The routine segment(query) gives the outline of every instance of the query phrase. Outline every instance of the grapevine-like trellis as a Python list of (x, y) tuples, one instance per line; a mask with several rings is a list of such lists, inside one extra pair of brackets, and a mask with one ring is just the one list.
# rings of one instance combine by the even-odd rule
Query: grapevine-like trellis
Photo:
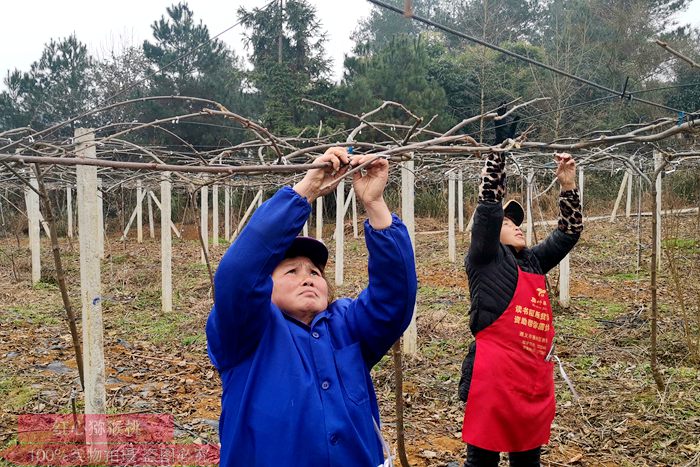
[[(82, 117), (82, 121), (119, 106), (134, 105), (152, 100), (183, 100), (201, 108), (197, 111), (142, 123), (134, 122), (112, 123), (94, 129), (97, 158), (89, 163), (105, 169), (100, 171), (106, 192), (123, 183), (131, 187), (136, 178), (146, 178), (149, 171), (168, 171), (176, 173), (176, 183), (192, 188), (224, 181), (233, 186), (254, 184), (269, 187), (287, 183), (300, 173), (313, 166), (314, 159), (329, 147), (336, 145), (351, 147), (355, 153), (370, 153), (396, 161), (412, 159), (416, 161), (416, 177), (421, 180), (441, 179), (449, 170), (460, 169), (471, 175), (478, 173), (479, 161), (478, 155), (493, 151), (508, 152), (512, 155), (513, 171), (523, 173), (530, 167), (538, 171), (552, 167), (539, 156), (557, 151), (577, 152), (580, 166), (606, 167), (624, 164), (640, 172), (651, 166), (649, 154), (654, 150), (663, 152), (673, 166), (695, 165), (700, 154), (693, 146), (693, 137), (673, 140), (673, 144), (663, 145), (671, 138), (692, 134), (699, 127), (697, 119), (678, 124), (674, 118), (663, 118), (647, 124), (626, 125), (614, 130), (592, 132), (577, 138), (568, 137), (552, 141), (529, 141), (530, 126), (517, 137), (496, 145), (480, 144), (471, 136), (459, 133), (464, 127), (479, 120), (492, 121), (494, 125), (504, 124), (508, 116), (541, 99), (514, 105), (503, 116), (493, 111), (467, 118), (446, 132), (440, 133), (430, 129), (433, 119), (426, 122), (397, 102), (385, 102), (379, 107), (362, 115), (355, 115), (312, 101), (307, 102), (347, 118), (353, 126), (331, 135), (316, 138), (276, 136), (259, 124), (232, 112), (215, 102), (199, 98), (162, 96), (123, 102), (92, 111)], [(35, 163), (54, 166), (44, 174), (47, 186), (74, 181), (71, 166), (78, 165), (73, 138), (58, 139), (54, 135), (58, 129), (77, 122), (70, 120), (43, 131), (21, 128), (0, 133), (0, 182), (7, 187), (26, 182), (21, 175), (26, 164)], [(180, 122), (206, 117), (214, 122), (231, 121), (249, 131), (251, 138), (241, 144), (202, 151), (176, 136), (173, 130)], [(137, 144), (139, 133), (154, 129), (179, 142), (183, 149), (175, 150), (157, 145)], [(381, 121), (378, 117), (386, 107), (396, 107), (405, 111), (407, 123)], [(213, 175), (203, 180), (202, 174)], [(258, 175), (252, 183), (251, 175)]]
[[(473, 136), (459, 132), (473, 122), (493, 122), (494, 126), (507, 125), (509, 116), (541, 99), (536, 99), (520, 104), (512, 102), (507, 112), (495, 110), (468, 118), (443, 133), (430, 129), (434, 118), (425, 121), (399, 103), (386, 101), (379, 107), (361, 115), (353, 115), (315, 101), (306, 101), (345, 118), (351, 123), (345, 130), (316, 138), (277, 136), (256, 122), (232, 112), (215, 102), (196, 98), (164, 96), (127, 101), (96, 110), (43, 131), (21, 128), (0, 133), (0, 182), (5, 189), (0, 195), (0, 205), (5, 202), (24, 215), (16, 200), (24, 193), (34, 192), (41, 201), (51, 240), (57, 277), (72, 334), (81, 380), (92, 384), (93, 376), (84, 374), (76, 323), (66, 285), (50, 194), (76, 185), (76, 167), (96, 166), (102, 185), (102, 194), (118, 189), (137, 189), (139, 207), (143, 199), (143, 188), (150, 190), (163, 181), (154, 172), (171, 172), (177, 190), (186, 191), (193, 206), (195, 193), (201, 191), (202, 220), (208, 217), (205, 188), (210, 186), (251, 187), (260, 190), (290, 183), (309, 168), (320, 167), (314, 160), (331, 146), (344, 146), (354, 154), (373, 154), (394, 162), (409, 161), (413, 177), (423, 183), (441, 183), (449, 177), (451, 224), (454, 220), (454, 183), (456, 173), (476, 179), (482, 164), (480, 156), (491, 151), (509, 153), (508, 172), (526, 180), (528, 185), (528, 214), (530, 202), (554, 187), (554, 181), (535, 194), (530, 187), (535, 173), (542, 175), (553, 171), (552, 152), (569, 151), (576, 153), (579, 167), (608, 170), (625, 170), (646, 180), (656, 195), (655, 181), (662, 171), (697, 166), (700, 154), (694, 145), (694, 134), (698, 127), (697, 119), (679, 123), (675, 119), (665, 118), (645, 124), (627, 125), (614, 130), (592, 132), (577, 138), (564, 138), (547, 142), (529, 141), (532, 126), (498, 144), (479, 143)], [(57, 138), (55, 133), (70, 124), (76, 126), (116, 107), (169, 99), (188, 102), (196, 111), (148, 122), (110, 123), (90, 130), (91, 141), (87, 143), (76, 138)], [(240, 144), (201, 151), (175, 134), (180, 122), (204, 118), (218, 124), (234, 121), (237, 130), (246, 129), (251, 138)], [(656, 277), (657, 251), (654, 247), (651, 260), (652, 294), (652, 371), (658, 387), (664, 387), (656, 365)], [(397, 435), (401, 457), (405, 459), (402, 418), (403, 413), (400, 377), (401, 356), (398, 345), (393, 348), (397, 370)], [(161, 132), (164, 138), (177, 141), (180, 149), (141, 143), (140, 133), (148, 130)], [(401, 109), (406, 116), (402, 122), (383, 121), (380, 114), (387, 106)], [(38, 215), (38, 200), (31, 202), (32, 196), (26, 196), (27, 209), (35, 202), (34, 214), (27, 214), (30, 221), (30, 237), (38, 238), (38, 225), (31, 226), (33, 217)], [(200, 228), (201, 251), (212, 279), (206, 236)], [(170, 185), (167, 181), (167, 190), (160, 193), (170, 223)], [(169, 263), (169, 231), (166, 227), (167, 237), (163, 237), (163, 261)], [(86, 388), (86, 396), (99, 398), (99, 388)], [(450, 256), (454, 261), (454, 233), (451, 229)], [(78, 150), (94, 152), (95, 158), (82, 157)], [(342, 265), (342, 235), (336, 250)], [(653, 216), (655, 243), (658, 237), (657, 218)], [(99, 413), (105, 409), (98, 405), (91, 408)], [(532, 217), (529, 213), (528, 235), (532, 227)], [(339, 190), (338, 209), (344, 204)], [(397, 183), (397, 171), (393, 171), (392, 183)], [(168, 274), (163, 268), (164, 281), (170, 281)], [(252, 202), (238, 228), (253, 207)], [(342, 225), (342, 214), (335, 225)]]

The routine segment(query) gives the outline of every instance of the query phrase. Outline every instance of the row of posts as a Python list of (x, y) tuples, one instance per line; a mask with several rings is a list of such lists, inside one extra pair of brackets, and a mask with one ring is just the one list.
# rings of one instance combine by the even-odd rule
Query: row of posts
[[(462, 172), (449, 171), (448, 176), (448, 255), (450, 262), (457, 262), (455, 230), (464, 231), (464, 216), (463, 179)], [(337, 209), (335, 237), (336, 245), (335, 274), (337, 286), (344, 283), (344, 237), (343, 224), (348, 208), (352, 205), (353, 228), (354, 238), (358, 237), (356, 198), (351, 188), (346, 201), (343, 181), (337, 188)], [(170, 209), (162, 204), (152, 191), (144, 191), (140, 179), (137, 183), (137, 203), (121, 238), (125, 239), (134, 220), (137, 226), (137, 242), (143, 242), (143, 214), (142, 205), (145, 197), (148, 202), (149, 225), (150, 237), (154, 237), (152, 200), (161, 211), (162, 223), (170, 224), (172, 231), (180, 238), (180, 233), (171, 219), (164, 219), (162, 212), (170, 213)], [(29, 222), (29, 238), (31, 250), (32, 276), (33, 284), (40, 280), (39, 225), (47, 229), (39, 211), (39, 195), (27, 187), (26, 199)], [(410, 228), (413, 242), (414, 229), (413, 212), (414, 187), (412, 160), (402, 164), (402, 217)], [(97, 220), (96, 250), (100, 258), (104, 258), (104, 233), (101, 181), (97, 179), (95, 197), (83, 202), (80, 194), (84, 185), (78, 181), (78, 200), (85, 210), (95, 209)], [(230, 220), (231, 190), (227, 185), (224, 189), (224, 236), (229, 241), (233, 241), (255, 208), (262, 203), (262, 190), (258, 191), (233, 233), (230, 232)], [(533, 230), (532, 205), (534, 185), (534, 173), (531, 169), (525, 177), (526, 185), (525, 202), (526, 218), (525, 227), (527, 244), (532, 245)], [(627, 171), (624, 175), (610, 219), (614, 222), (626, 186), (626, 217), (630, 216), (631, 209), (633, 176)], [(200, 230), (208, 253), (208, 218), (209, 214), (208, 197), (209, 187), (205, 186), (200, 189)], [(212, 185), (212, 226), (211, 245), (219, 245), (219, 187)], [(563, 306), (569, 305), (569, 256), (560, 263), (560, 301)], [(316, 205), (316, 238), (322, 238), (323, 216), (323, 200), (319, 198)], [(72, 192), (69, 186), (67, 193), (68, 218), (67, 235), (73, 237)], [(170, 288), (163, 288), (163, 311), (172, 310), (172, 293)], [(579, 190), (583, 201), (584, 172), (579, 168)], [(170, 247), (163, 250), (163, 263), (171, 264)], [(661, 196), (660, 179), (657, 179), (657, 197)], [(167, 197), (168, 205), (170, 200), (170, 191), (165, 196), (161, 185), (161, 198)], [(79, 166), (77, 173), (81, 175), (88, 166)], [(32, 176), (29, 181), (34, 187), (38, 186), (36, 179)], [(166, 228), (164, 234), (171, 243), (171, 237)], [(203, 250), (200, 255), (201, 261), (205, 263), (205, 255)], [(308, 235), (308, 223), (304, 227), (304, 234)], [(85, 153), (90, 154), (92, 148), (88, 145)], [(661, 244), (657, 239), (657, 250)], [(467, 229), (471, 228), (471, 219)], [(164, 285), (172, 281), (165, 280)], [(96, 173), (96, 167), (91, 170)]]

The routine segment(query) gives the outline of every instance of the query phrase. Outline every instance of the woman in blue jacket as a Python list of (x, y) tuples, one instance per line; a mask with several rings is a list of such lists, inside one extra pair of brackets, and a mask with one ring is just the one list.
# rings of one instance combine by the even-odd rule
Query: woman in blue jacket
[(312, 169), (292, 188), (284, 187), (258, 209), (238, 238), (225, 254), (215, 274), (215, 302), (206, 327), (209, 356), (220, 374), (223, 387), (220, 432), (222, 466), (375, 466), (383, 464), (384, 456), (377, 426), (379, 418), (377, 402), (369, 371), (401, 335), (411, 320), (416, 294), (416, 274), (413, 252), (407, 230), (398, 217), (390, 213), (382, 195), (388, 179), (388, 161), (377, 159), (353, 177), (354, 189), (368, 216), (365, 226), (365, 238), (368, 250), (369, 286), (354, 300), (345, 297), (331, 302), (324, 270), (329, 252), (321, 242), (298, 235), (309, 215), (313, 200), (330, 192), (333, 188), (321, 191), (321, 187), (338, 180), (349, 168), (365, 162), (370, 156), (356, 156), (350, 159), (345, 149), (336, 147), (330, 149), (315, 162), (329, 162), (327, 169)]

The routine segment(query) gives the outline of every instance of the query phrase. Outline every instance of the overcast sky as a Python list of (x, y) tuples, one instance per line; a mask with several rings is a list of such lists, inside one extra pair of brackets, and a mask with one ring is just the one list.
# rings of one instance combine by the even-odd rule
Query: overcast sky
[[(26, 72), (32, 63), (40, 58), (44, 45), (52, 39), (63, 38), (75, 32), (79, 40), (87, 45), (93, 55), (98, 56), (112, 44), (140, 45), (145, 39), (152, 39), (151, 24), (167, 13), (165, 9), (179, 0), (122, 0), (118, 1), (84, 0), (10, 0), (3, 3), (3, 22), (0, 33), (0, 75), (4, 79), (9, 69), (17, 68)], [(366, 17), (371, 9), (371, 4), (365, 0), (309, 0), (317, 8), (317, 16), (321, 21), (323, 30), (327, 31), (326, 51), (334, 63), (334, 74), (338, 80), (342, 74), (343, 54), (349, 52), (352, 46), (351, 35), (362, 17)], [(247, 9), (264, 6), (270, 0), (237, 0), (231, 1), (201, 0), (188, 0), (187, 2), (197, 21), (202, 20), (212, 36), (225, 30), (237, 22), (236, 10), (241, 6)], [(242, 44), (242, 27), (237, 27), (220, 37), (240, 55), (246, 54)]]
[[(45, 44), (51, 39), (65, 38), (74, 32), (80, 41), (88, 45), (90, 52), (98, 57), (115, 45), (118, 51), (121, 45), (140, 45), (144, 39), (152, 39), (150, 25), (166, 13), (166, 8), (178, 0), (124, 0), (107, 2), (98, 0), (9, 0), (3, 2), (3, 22), (0, 33), (0, 77), (5, 78), (8, 70), (16, 68), (27, 72), (32, 62), (39, 60)], [(315, 6), (323, 28), (329, 34), (326, 49), (333, 62), (334, 75), (337, 81), (342, 75), (343, 55), (351, 50), (352, 42), (349, 37), (361, 19), (371, 12), (371, 4), (365, 0), (309, 0)], [(227, 2), (212, 0), (187, 0), (197, 20), (201, 19), (208, 27), (211, 35), (215, 35), (236, 23), (236, 11), (240, 5), (248, 9), (265, 5), (270, 0), (236, 0)], [(242, 46), (242, 28), (238, 27), (220, 37), (241, 55), (245, 53)], [(694, 0), (689, 10), (679, 18), (683, 22), (700, 27), (700, 0)], [(1, 83), (0, 90), (6, 88)]]

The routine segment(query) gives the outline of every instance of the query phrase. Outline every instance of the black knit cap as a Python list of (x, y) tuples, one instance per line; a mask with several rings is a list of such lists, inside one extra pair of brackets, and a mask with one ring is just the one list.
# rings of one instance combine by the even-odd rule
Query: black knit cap
[(285, 253), (285, 258), (305, 257), (310, 259), (312, 263), (322, 270), (324, 270), (327, 263), (329, 253), (327, 248), (324, 243), (312, 237), (299, 236), (294, 239), (291, 245)]
[(505, 216), (514, 222), (516, 226), (520, 226), (524, 219), (524, 212), (523, 208), (519, 202), (513, 199), (512, 199), (505, 203), (503, 207)]

